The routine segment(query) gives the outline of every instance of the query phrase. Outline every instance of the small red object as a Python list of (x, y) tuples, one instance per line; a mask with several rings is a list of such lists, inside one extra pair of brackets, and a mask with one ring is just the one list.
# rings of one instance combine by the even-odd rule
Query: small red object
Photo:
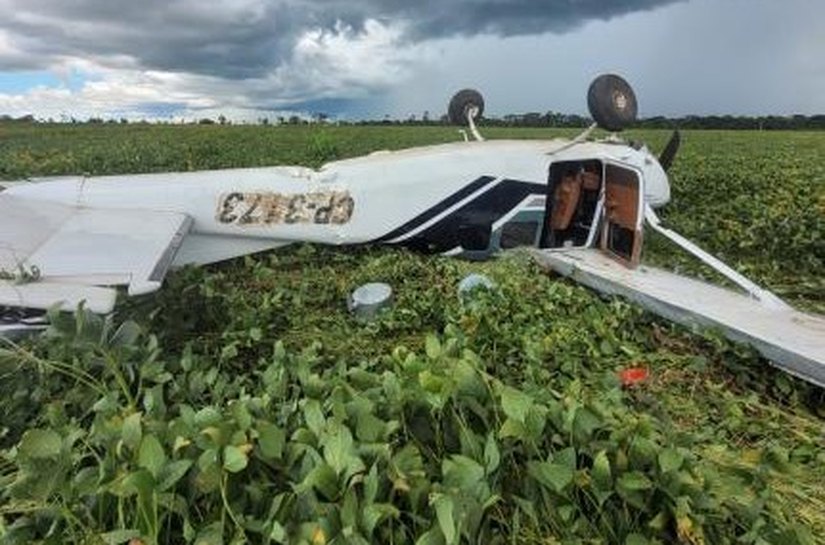
[(638, 384), (644, 381), (649, 377), (649, 373), (646, 368), (638, 367), (633, 367), (631, 368), (627, 368), (622, 370), (618, 373), (620, 381), (623, 386), (630, 386)]

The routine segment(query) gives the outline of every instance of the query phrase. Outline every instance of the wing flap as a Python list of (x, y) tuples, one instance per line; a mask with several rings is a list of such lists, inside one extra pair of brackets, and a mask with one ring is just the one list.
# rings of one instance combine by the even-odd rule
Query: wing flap
[(0, 271), (15, 272), (28, 256), (34, 252), (58, 230), (74, 213), (73, 207), (47, 202), (40, 202), (4, 194), (0, 196)]
[[(92, 286), (128, 285), (129, 295), (148, 293), (159, 288), (166, 273), (191, 226), (192, 220), (186, 214), (145, 210), (103, 209), (62, 205), (3, 194), (0, 198), (0, 271), (14, 275), (18, 270), (39, 270), (39, 281), (26, 284), (13, 284), (17, 293), (32, 297), (30, 302), (24, 296), (21, 303), (8, 302), (7, 305), (40, 308), (52, 306), (44, 303), (43, 297), (55, 297), (54, 302), (60, 301), (59, 290), (71, 285)], [(32, 287), (42, 284), (46, 286), (40, 292)], [(67, 292), (67, 297), (74, 302), (74, 292)], [(22, 300), (19, 296), (10, 295), (9, 300)]]
[(127, 284), (131, 295), (151, 292), (159, 287), (175, 254), (191, 224), (191, 220), (186, 215), (164, 212), (120, 210), (107, 210), (79, 208), (52, 236), (37, 248), (26, 260), (26, 265), (39, 267), (42, 279), (96, 285), (120, 285)]

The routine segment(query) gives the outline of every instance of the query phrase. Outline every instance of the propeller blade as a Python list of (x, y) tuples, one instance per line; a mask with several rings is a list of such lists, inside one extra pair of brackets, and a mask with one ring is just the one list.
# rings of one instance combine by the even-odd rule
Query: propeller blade
[(673, 133), (669, 141), (662, 152), (659, 158), (659, 162), (666, 173), (669, 170), (679, 149), (681, 141), (681, 136), (678, 129), (673, 131)]

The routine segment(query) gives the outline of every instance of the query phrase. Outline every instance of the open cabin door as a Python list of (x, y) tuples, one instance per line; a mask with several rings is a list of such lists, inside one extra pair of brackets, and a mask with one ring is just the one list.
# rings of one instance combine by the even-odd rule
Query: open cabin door
[(597, 238), (602, 211), (603, 197), (604, 164), (600, 160), (557, 161), (550, 165), (543, 229), (539, 246), (543, 248), (575, 248), (592, 246)]
[[(660, 226), (655, 215), (648, 211), (648, 220), (652, 227), (721, 272), (743, 289), (741, 293), (652, 267), (639, 266), (643, 237), (642, 227), (645, 216), (643, 179), (638, 172), (622, 165), (605, 162), (603, 172), (603, 197), (600, 201), (602, 211), (591, 232), (599, 234), (586, 244), (570, 243), (571, 239), (559, 226), (567, 227), (560, 211), (565, 211), (565, 187), (556, 183), (555, 201), (548, 209), (545, 244), (533, 254), (540, 265), (607, 295), (616, 295), (629, 299), (661, 317), (686, 326), (717, 329), (730, 339), (752, 346), (776, 366), (807, 381), (825, 387), (825, 317), (796, 311), (768, 292), (759, 288), (678, 235)], [(577, 198), (575, 187), (568, 193)]]
[(615, 259), (630, 267), (636, 267), (640, 260), (643, 236), (642, 226), (643, 218), (643, 190), (641, 178), (636, 171), (626, 167), (606, 162), (604, 169), (604, 189), (603, 222), (599, 245), (602, 250)]

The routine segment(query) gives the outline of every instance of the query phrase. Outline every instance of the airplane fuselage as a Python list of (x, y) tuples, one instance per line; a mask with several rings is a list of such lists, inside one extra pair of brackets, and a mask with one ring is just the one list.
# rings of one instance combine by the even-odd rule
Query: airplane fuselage
[(564, 150), (565, 141), (497, 140), (480, 142), (461, 142), (393, 151), (380, 151), (362, 157), (331, 162), (316, 170), (304, 167), (277, 167), (153, 174), (57, 178), (8, 188), (8, 194), (67, 205), (100, 209), (147, 210), (185, 214), (193, 220), (190, 232), (175, 259), (175, 264), (206, 263), (297, 241), (340, 245), (376, 242), (402, 245), (422, 250), (482, 257), (502, 247), (502, 233), (507, 222), (535, 222), (533, 233), (521, 232), (515, 243), (539, 246), (547, 202), (550, 163), (604, 158), (636, 170), (644, 183), (644, 201), (656, 207), (669, 201), (667, 178), (650, 152), (612, 143), (586, 143)]

